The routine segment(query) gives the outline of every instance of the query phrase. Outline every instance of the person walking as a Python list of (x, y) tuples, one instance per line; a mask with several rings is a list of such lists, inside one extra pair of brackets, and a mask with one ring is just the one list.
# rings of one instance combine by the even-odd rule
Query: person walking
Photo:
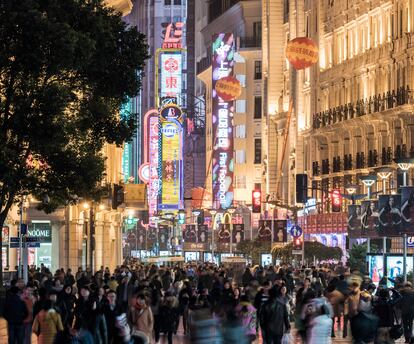
[(177, 326), (179, 319), (178, 300), (174, 296), (167, 292), (164, 297), (163, 305), (162, 303), (159, 313), (161, 321), (161, 332), (166, 333), (168, 340), (168, 344), (172, 344), (173, 340), (173, 333), (176, 332)]
[(262, 331), (263, 343), (266, 344), (281, 344), (281, 341), (284, 334), (290, 332), (290, 324), (286, 305), (278, 299), (279, 291), (276, 287), (269, 290), (269, 299), (262, 307), (260, 314), (260, 326)]
[(25, 318), (23, 322), (24, 332), (24, 344), (31, 344), (33, 316), (33, 307), (34, 303), (33, 290), (31, 287), (26, 287), (23, 289), (23, 293), (21, 297), (21, 298), (25, 303), (27, 308), (28, 314), (26, 318)]
[(148, 338), (148, 343), (153, 343), (154, 320), (153, 315), (151, 309), (148, 305), (144, 294), (139, 294), (136, 298), (136, 303), (130, 307), (128, 317), (132, 327), (132, 335), (136, 334), (143, 335)]
[(406, 343), (410, 343), (413, 339), (412, 334), (414, 314), (414, 290), (410, 282), (406, 282), (400, 292), (401, 292), (402, 298), (400, 303), (401, 307), (401, 311), (402, 321), (404, 329), (404, 335)]
[(34, 320), (32, 330), (37, 335), (38, 339), (38, 344), (54, 344), (58, 332), (62, 332), (64, 330), (60, 315), (52, 307), (52, 301), (48, 300), (43, 304), (42, 310), (36, 315)]
[(7, 321), (8, 339), (8, 344), (23, 344), (24, 340), (24, 331), (23, 324), (24, 320), (28, 317), (29, 313), (26, 305), (24, 301), (22, 301), (19, 295), (19, 288), (13, 285), (10, 289), (6, 299), (4, 310), (4, 317)]
[(242, 295), (240, 299), (240, 303), (236, 306), (235, 311), (237, 315), (240, 320), (244, 330), (244, 333), (247, 339), (248, 343), (254, 342), (257, 336), (256, 327), (257, 319), (256, 308), (252, 304), (249, 299), (246, 295)]

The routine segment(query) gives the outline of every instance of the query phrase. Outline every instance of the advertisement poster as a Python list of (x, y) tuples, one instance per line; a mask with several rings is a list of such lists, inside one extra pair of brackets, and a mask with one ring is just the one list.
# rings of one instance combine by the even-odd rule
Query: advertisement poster
[(185, 225), (185, 227), (183, 229), (183, 236), (184, 242), (191, 243), (196, 243), (197, 241), (196, 225), (192, 224), (188, 224), (190, 225)]
[(208, 226), (206, 225), (198, 225), (197, 236), (198, 243), (208, 243)]
[(402, 225), (400, 229), (400, 233), (410, 234), (414, 234), (414, 186), (408, 187), (401, 187), (401, 209)]
[(233, 224), (232, 237), (232, 242), (233, 244), (237, 244), (243, 241), (244, 239), (244, 224)]
[(384, 275), (384, 267), (383, 256), (381, 255), (370, 255), (372, 256), (368, 256), (369, 262), (369, 275), (373, 282), (377, 285), (381, 279)]
[(287, 221), (285, 220), (274, 220), (274, 222), (273, 227), (274, 225), (273, 242), (276, 243), (283, 243), (287, 242)]
[(218, 235), (218, 242), (221, 243), (230, 243), (230, 235), (231, 237), (230, 228), (230, 224), (220, 224), (219, 227), (217, 237)]
[(261, 265), (264, 266), (268, 266), (272, 265), (272, 255), (270, 254), (261, 254)]
[(401, 195), (379, 195), (379, 232), (380, 236), (388, 236), (386, 237), (398, 236), (400, 235), (400, 231), (402, 219), (401, 214)]
[(158, 237), (159, 249), (162, 250), (166, 250), (168, 249), (169, 235), (169, 226), (164, 225), (160, 225), (158, 229)]
[[(398, 276), (402, 276), (403, 274), (403, 259), (402, 255), (400, 256), (387, 256), (386, 259), (387, 276), (391, 279), (395, 279)], [(406, 268), (407, 274), (413, 271), (413, 258), (412, 256), (408, 256), (406, 262)]]
[(360, 205), (349, 205), (348, 208), (348, 237), (351, 238), (361, 238), (362, 216), (362, 210)]
[(259, 220), (258, 237), (260, 241), (267, 242), (271, 242), (272, 236), (272, 232), (271, 228), (272, 228), (271, 220)]
[(361, 231), (362, 237), (373, 238), (377, 238), (379, 235), (379, 217), (378, 202), (374, 200), (370, 200), (368, 201), (363, 201), (361, 207), (362, 214), (361, 221)]
[(216, 209), (224, 210), (232, 206), (234, 196), (233, 185), (234, 161), (233, 144), (233, 125), (234, 101), (226, 101), (218, 96), (215, 87), (218, 80), (232, 74), (234, 65), (234, 38), (232, 33), (221, 33), (213, 37), (212, 79), (212, 129), (213, 135), (212, 177), (213, 201)]

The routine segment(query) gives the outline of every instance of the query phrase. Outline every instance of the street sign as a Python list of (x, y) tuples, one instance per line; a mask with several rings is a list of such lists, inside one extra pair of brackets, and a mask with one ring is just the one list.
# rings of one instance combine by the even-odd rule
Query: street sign
[[(40, 242), (30, 242), (26, 243), (27, 248), (39, 248), (40, 246)], [(10, 242), (9, 247), (12, 248), (19, 248), (19, 242)], [(22, 247), (24, 247), (23, 244)]]
[(302, 255), (302, 250), (292, 250), (292, 254), (295, 255)]
[(408, 238), (407, 236), (407, 247), (412, 248), (414, 248), (414, 238), (413, 236), (409, 236)]
[(10, 243), (19, 243), (20, 242), (20, 238), (18, 237), (10, 237)]
[(294, 238), (299, 237), (301, 236), (303, 232), (301, 227), (299, 225), (295, 224), (291, 226), (290, 234), (291, 234)]
[(26, 237), (26, 242), (29, 243), (39, 243), (41, 242), (41, 238), (39, 237)]

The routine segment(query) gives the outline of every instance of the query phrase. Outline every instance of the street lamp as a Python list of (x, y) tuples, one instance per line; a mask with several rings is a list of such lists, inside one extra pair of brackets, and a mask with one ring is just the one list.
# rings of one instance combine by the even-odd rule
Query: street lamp
[[(403, 171), (403, 186), (407, 186), (407, 178), (408, 170), (412, 167), (414, 163), (414, 159), (412, 158), (402, 158), (400, 159), (396, 159), (395, 161), (400, 169)], [(406, 265), (407, 255), (407, 236), (406, 232), (403, 236), (403, 270), (404, 282), (408, 281), (407, 280), (407, 269)]]
[(211, 214), (212, 218), (212, 230), (211, 243), (211, 247), (212, 261), (214, 264), (214, 244), (215, 246), (214, 240), (215, 222), (215, 217), (217, 213), (217, 210), (213, 209), (210, 209), (209, 212)]
[[(159, 256), (159, 223), (160, 215), (159, 217), (158, 213), (154, 213), (153, 217), (152, 215), (152, 219), (155, 223), (156, 227), (156, 244), (157, 242), (156, 249), (156, 256)], [(146, 250), (148, 250), (147, 243), (147, 239), (146, 241)], [(147, 238), (147, 234), (146, 237)]]
[[(383, 167), (376, 170), (377, 174), (381, 180), (382, 182), (382, 194), (385, 195), (386, 193), (386, 181), (389, 179), (393, 172), (393, 169), (388, 167)], [(387, 238), (385, 235), (383, 238), (383, 266), (386, 266), (386, 257), (385, 259), (386, 251), (386, 246)]]
[(368, 175), (366, 176), (361, 176), (360, 179), (362, 182), (367, 188), (367, 198), (370, 199), (371, 199), (371, 189), (372, 185), (376, 182), (377, 178), (375, 175)]
[(346, 192), (350, 195), (352, 204), (355, 204), (355, 198), (354, 196), (357, 190), (358, 186), (353, 184), (348, 184), (345, 188)]
[(230, 255), (232, 255), (233, 251), (233, 226), (232, 221), (233, 215), (236, 209), (234, 208), (228, 208), (227, 211), (230, 215)]

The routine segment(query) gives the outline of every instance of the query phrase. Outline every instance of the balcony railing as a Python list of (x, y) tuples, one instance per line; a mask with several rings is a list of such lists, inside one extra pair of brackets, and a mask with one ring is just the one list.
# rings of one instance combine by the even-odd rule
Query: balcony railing
[(211, 64), (211, 55), (207, 55), (207, 56), (202, 58), (198, 63), (197, 61), (197, 74), (199, 74), (207, 69)]
[(262, 41), (260, 36), (254, 36), (252, 37), (239, 37), (238, 40), (238, 49), (249, 48), (261, 48), (262, 44)]
[(353, 103), (350, 103), (317, 113), (313, 115), (313, 129), (317, 129), (357, 117), (369, 114), (381, 112), (390, 109), (406, 104), (410, 103), (412, 98), (408, 85), (406, 88), (401, 87), (396, 90), (389, 91), (386, 93), (376, 95), (367, 99), (361, 99)]

